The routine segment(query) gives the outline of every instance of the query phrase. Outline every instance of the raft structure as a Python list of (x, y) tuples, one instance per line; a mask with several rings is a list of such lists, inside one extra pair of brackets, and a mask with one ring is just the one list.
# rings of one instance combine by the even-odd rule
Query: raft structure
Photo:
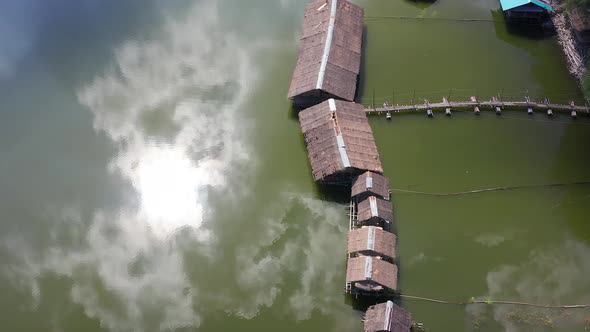
[(296, 108), (303, 109), (314, 105), (331, 98), (349, 101), (353, 101), (356, 94), (357, 83), (361, 64), (362, 41), (364, 22), (364, 10), (360, 7), (345, 0), (316, 0), (308, 4), (305, 11), (298, 57), (289, 90), (288, 97)]
[(383, 172), (380, 158), (372, 131), (362, 105), (334, 99), (330, 99), (300, 112), (299, 118), (311, 165), (314, 180), (326, 184), (345, 184), (350, 185), (353, 178), (366, 171), (371, 171), (377, 173)]
[[(298, 116), (312, 171), (314, 182), (330, 185), (345, 185), (351, 187), (350, 211), (345, 292), (355, 297), (369, 297), (381, 301), (390, 299), (398, 290), (398, 271), (396, 251), (397, 235), (392, 233), (393, 213), (388, 179), (383, 174), (383, 169), (373, 133), (369, 124), (365, 107), (354, 102), (360, 70), (364, 22), (364, 10), (346, 0), (315, 0), (306, 6), (298, 56), (288, 94), (295, 108), (300, 110)], [(389, 301), (370, 308), (365, 316), (365, 331), (388, 331), (405, 332), (411, 330), (411, 316), (403, 309)], [(384, 109), (390, 106), (384, 103)]]
[(415, 324), (417, 328), (421, 325), (413, 323), (411, 314), (401, 307), (395, 304), (391, 301), (387, 301), (387, 302), (374, 305), (368, 308), (363, 319), (365, 328), (364, 327), (364, 332), (402, 331), (411, 331)]

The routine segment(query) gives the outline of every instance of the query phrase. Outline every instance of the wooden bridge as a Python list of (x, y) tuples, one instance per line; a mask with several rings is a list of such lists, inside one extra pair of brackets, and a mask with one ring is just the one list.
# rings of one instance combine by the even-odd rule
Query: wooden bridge
[(447, 98), (443, 98), (442, 102), (432, 103), (425, 99), (423, 104), (403, 105), (387, 105), (387, 102), (381, 108), (369, 107), (364, 110), (369, 114), (374, 114), (387, 113), (389, 117), (391, 113), (403, 112), (426, 111), (430, 117), (434, 110), (445, 110), (446, 114), (450, 115), (452, 109), (473, 109), (474, 113), (480, 113), (480, 108), (490, 108), (500, 115), (502, 108), (517, 109), (526, 109), (530, 115), (536, 110), (541, 111), (546, 111), (548, 115), (552, 115), (553, 111), (570, 112), (572, 117), (576, 117), (578, 112), (585, 113), (590, 113), (590, 107), (586, 106), (578, 106), (572, 101), (568, 104), (552, 104), (547, 99), (542, 103), (531, 101), (527, 98), (523, 101), (502, 101), (495, 97), (488, 101), (478, 101), (477, 98), (472, 96), (470, 101), (462, 101), (456, 102), (448, 101)]

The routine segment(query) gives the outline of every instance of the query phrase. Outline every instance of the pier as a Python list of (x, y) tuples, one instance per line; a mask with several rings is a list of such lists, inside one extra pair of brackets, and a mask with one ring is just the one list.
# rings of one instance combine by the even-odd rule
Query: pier
[(364, 110), (369, 114), (393, 113), (406, 112), (412, 112), (432, 110), (444, 110), (449, 114), (452, 109), (473, 109), (477, 114), (477, 110), (484, 110), (488, 108), (497, 112), (502, 109), (510, 109), (519, 110), (517, 109), (548, 112), (553, 111), (569, 112), (574, 116), (573, 114), (582, 113), (590, 114), (590, 107), (586, 106), (577, 106), (573, 101), (568, 104), (558, 104), (535, 102), (525, 100), (521, 101), (504, 101), (494, 98), (488, 101), (478, 101), (474, 95), (470, 101), (459, 101), (457, 102), (449, 101), (444, 97), (441, 102), (435, 103), (430, 103), (426, 99), (424, 103), (408, 105), (386, 105), (383, 107), (368, 107)]

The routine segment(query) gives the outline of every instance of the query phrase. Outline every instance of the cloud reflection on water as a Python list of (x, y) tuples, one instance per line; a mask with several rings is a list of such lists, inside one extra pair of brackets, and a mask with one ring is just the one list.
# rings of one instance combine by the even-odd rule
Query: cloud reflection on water
[[(583, 243), (572, 240), (565, 240), (561, 246), (532, 250), (528, 261), (520, 265), (504, 265), (488, 273), (487, 280), (491, 300), (513, 300), (530, 303), (556, 305), (563, 304), (579, 304), (590, 303), (590, 284), (587, 279), (590, 274), (590, 248)], [(590, 310), (586, 309), (563, 310), (528, 307), (518, 307), (507, 305), (493, 307), (493, 317), (507, 331), (535, 330), (548, 331), (556, 327), (574, 329), (584, 327), (590, 317)], [(475, 317), (483, 314), (488, 308), (484, 306), (471, 306), (469, 313)]]
[[(212, 228), (210, 193), (222, 194), (230, 201), (232, 195), (245, 194), (234, 173), (254, 174), (256, 162), (251, 155), (243, 128), (248, 126), (245, 103), (258, 78), (255, 64), (256, 41), (238, 39), (237, 32), (225, 29), (216, 1), (200, 1), (181, 22), (171, 20), (165, 25), (160, 38), (149, 41), (129, 41), (117, 48), (113, 66), (78, 91), (79, 102), (92, 112), (95, 130), (108, 136), (117, 147), (109, 168), (128, 182), (136, 193), (136, 204), (123, 205), (119, 211), (98, 210), (90, 217), (75, 212), (77, 207), (66, 207), (67, 213), (53, 215), (59, 229), (82, 225), (71, 236), (83, 245), (69, 248), (56, 239), (41, 253), (36, 253), (21, 243), (11, 242), (11, 251), (22, 255), (22, 264), (11, 277), (29, 284), (36, 301), (44, 295), (40, 280), (49, 272), (72, 281), (70, 299), (81, 306), (88, 317), (99, 320), (102, 326), (112, 331), (165, 330), (183, 327), (198, 327), (209, 312), (224, 312), (249, 320), (281, 298), (284, 315), (299, 320), (310, 319), (314, 311), (339, 317), (334, 324), (344, 328), (359, 320), (334, 304), (343, 305), (339, 291), (344, 269), (344, 259), (336, 259), (344, 250), (346, 223), (343, 210), (339, 205), (322, 202), (299, 193), (276, 196), (255, 215), (261, 219), (248, 222), (264, 231), (254, 233), (248, 238), (231, 239), (231, 244), (220, 242), (222, 229)], [(236, 266), (229, 269), (237, 273), (223, 276), (223, 283), (211, 283), (200, 279), (222, 269), (230, 261), (219, 261), (223, 250), (233, 251)], [(195, 245), (188, 249), (178, 235), (180, 229), (188, 230)], [(194, 253), (195, 259), (187, 262), (185, 255), (204, 247), (205, 251)], [(274, 248), (277, 242), (283, 242), (281, 249)]]

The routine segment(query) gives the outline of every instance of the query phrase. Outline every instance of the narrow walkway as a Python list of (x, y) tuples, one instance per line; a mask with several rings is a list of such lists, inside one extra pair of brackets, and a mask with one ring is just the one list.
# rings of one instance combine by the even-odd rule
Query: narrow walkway
[(500, 108), (518, 108), (549, 111), (573, 111), (586, 113), (590, 113), (590, 107), (586, 106), (578, 106), (571, 102), (567, 105), (561, 104), (542, 103), (527, 101), (501, 101), (496, 99), (489, 101), (477, 101), (476, 97), (471, 97), (471, 101), (448, 102), (444, 97), (443, 101), (438, 103), (430, 103), (426, 99), (423, 104), (405, 105), (398, 105), (394, 106), (386, 105), (377, 108), (371, 107), (366, 108), (365, 110), (368, 114), (377, 113), (415, 111), (425, 110), (471, 108), (488, 107), (492, 109)]

